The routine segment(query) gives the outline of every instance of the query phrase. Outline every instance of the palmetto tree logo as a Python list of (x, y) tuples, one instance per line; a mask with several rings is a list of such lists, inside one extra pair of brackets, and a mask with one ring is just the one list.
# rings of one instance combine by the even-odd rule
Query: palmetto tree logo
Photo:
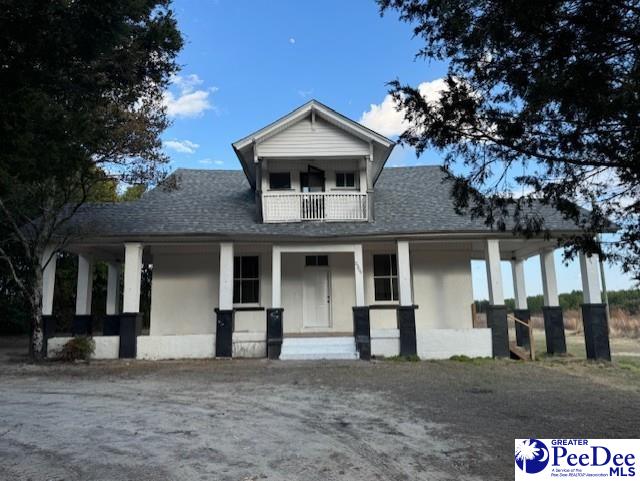
[(545, 444), (536, 439), (525, 439), (523, 440), (516, 440), (515, 449), (515, 460), (516, 464), (523, 472), (531, 474), (537, 473), (543, 470), (549, 462), (549, 453)]

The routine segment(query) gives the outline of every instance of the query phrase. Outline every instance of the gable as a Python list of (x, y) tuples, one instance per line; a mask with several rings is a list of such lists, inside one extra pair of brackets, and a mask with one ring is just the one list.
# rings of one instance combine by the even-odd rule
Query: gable
[(369, 154), (370, 150), (368, 143), (343, 129), (333, 125), (317, 115), (314, 123), (310, 114), (297, 122), (270, 136), (257, 145), (257, 157), (302, 157), (325, 156), (364, 156)]

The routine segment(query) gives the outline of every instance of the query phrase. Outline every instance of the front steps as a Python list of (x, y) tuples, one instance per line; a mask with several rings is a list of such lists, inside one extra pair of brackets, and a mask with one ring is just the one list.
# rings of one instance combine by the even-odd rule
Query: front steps
[(353, 360), (358, 359), (354, 337), (295, 337), (291, 338), (285, 337), (282, 344), (282, 348), (280, 356), (280, 360), (317, 360), (322, 359), (345, 360)]

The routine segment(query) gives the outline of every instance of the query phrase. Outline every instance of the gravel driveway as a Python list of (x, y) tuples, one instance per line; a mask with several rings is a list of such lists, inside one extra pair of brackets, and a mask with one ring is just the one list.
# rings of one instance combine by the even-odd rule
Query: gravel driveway
[(228, 361), (170, 362), (100, 362), (72, 365), (52, 363), (39, 366), (4, 362), (0, 367), (0, 478), (10, 480), (366, 480), (513, 479), (513, 439), (517, 437), (637, 437), (639, 431), (640, 379), (638, 372), (581, 363), (527, 363), (503, 361), (401, 363), (397, 362), (281, 362), (232, 360)]

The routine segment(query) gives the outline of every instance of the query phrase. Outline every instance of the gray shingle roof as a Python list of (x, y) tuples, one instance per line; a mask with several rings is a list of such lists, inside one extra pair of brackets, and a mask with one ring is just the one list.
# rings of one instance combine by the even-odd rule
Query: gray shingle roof
[[(241, 170), (195, 170), (179, 169), (173, 174), (177, 181), (174, 189), (156, 188), (134, 202), (85, 205), (74, 221), (88, 236), (124, 236), (207, 235), (241, 237), (246, 236), (326, 237), (451, 232), (486, 232), (491, 231), (481, 220), (455, 214), (450, 194), (450, 184), (443, 181), (443, 172), (435, 165), (397, 168), (384, 168), (375, 188), (375, 222), (333, 222), (329, 223), (311, 222), (280, 224), (258, 223), (254, 194)], [(564, 219), (554, 208), (540, 206), (540, 211), (544, 216), (547, 229), (560, 231), (576, 230), (575, 224)]]

